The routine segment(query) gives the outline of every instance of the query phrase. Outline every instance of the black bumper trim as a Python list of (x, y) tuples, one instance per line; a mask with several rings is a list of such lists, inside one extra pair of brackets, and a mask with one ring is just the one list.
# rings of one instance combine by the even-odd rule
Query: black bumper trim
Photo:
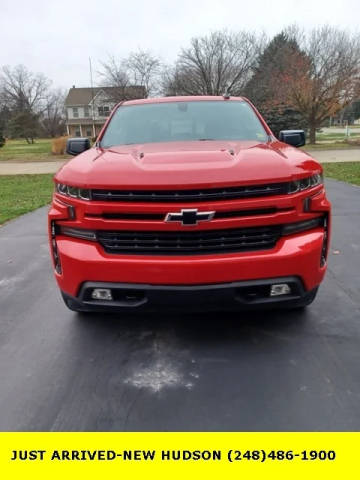
[[(86, 282), (82, 284), (78, 296), (74, 297), (62, 291), (63, 297), (69, 308), (79, 311), (117, 311), (121, 312), (128, 311), (157, 311), (162, 310), (193, 311), (239, 310), (264, 309), (270, 307), (292, 307), (301, 306), (315, 291), (306, 291), (300, 278), (295, 276), (216, 284), (194, 285), (160, 285), (94, 282)], [(111, 288), (113, 296), (113, 301), (102, 300), (102, 301), (91, 299), (91, 293), (94, 288)], [(270, 297), (270, 286), (275, 283), (288, 283), (291, 288), (291, 294)]]

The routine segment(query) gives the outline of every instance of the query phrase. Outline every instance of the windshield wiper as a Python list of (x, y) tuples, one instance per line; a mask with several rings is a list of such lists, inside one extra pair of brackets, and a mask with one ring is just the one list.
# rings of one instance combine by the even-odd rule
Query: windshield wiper
[(196, 140), (200, 141), (213, 141), (216, 139), (212, 138), (200, 138)]

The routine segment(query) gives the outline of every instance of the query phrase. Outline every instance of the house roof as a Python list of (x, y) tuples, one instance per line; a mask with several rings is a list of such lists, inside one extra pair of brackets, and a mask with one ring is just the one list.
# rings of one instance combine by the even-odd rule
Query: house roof
[(93, 94), (95, 98), (98, 93), (102, 91), (109, 96), (109, 101), (113, 100), (115, 103), (122, 100), (120, 98), (140, 98), (144, 97), (145, 89), (144, 87), (135, 85), (123, 88), (117, 87), (96, 87), (92, 88), (88, 87), (82, 88), (78, 88), (74, 87), (70, 88), (67, 96), (65, 100), (65, 106), (78, 105), (88, 105), (92, 100)]

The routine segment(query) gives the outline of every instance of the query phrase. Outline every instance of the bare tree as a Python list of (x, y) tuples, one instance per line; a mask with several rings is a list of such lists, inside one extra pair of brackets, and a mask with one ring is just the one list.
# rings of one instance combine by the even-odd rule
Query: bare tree
[(28, 112), (39, 113), (44, 107), (44, 101), (51, 82), (41, 73), (35, 74), (31, 72), (23, 65), (18, 65), (12, 68), (8, 66), (4, 66), (0, 72), (0, 95), (2, 100), (13, 112)]
[(240, 94), (249, 79), (262, 42), (263, 38), (244, 31), (235, 33), (224, 30), (213, 32), (208, 36), (193, 38), (189, 47), (181, 50), (173, 70), (165, 74), (164, 84), (166, 95), (220, 95), (226, 92), (236, 95)]
[(159, 83), (158, 79), (161, 65), (160, 59), (151, 54), (149, 51), (141, 50), (129, 53), (128, 57), (117, 59), (113, 56), (109, 57), (108, 61), (102, 63), (102, 70), (99, 72), (106, 86), (115, 87), (117, 92), (117, 101), (125, 100), (131, 98), (146, 97), (157, 91)]
[(323, 27), (312, 30), (308, 36), (299, 35), (298, 43), (305, 55), (298, 58), (298, 62), (293, 62), (293, 68), (284, 74), (278, 81), (282, 86), (292, 104), (303, 116), (309, 125), (310, 135), (310, 143), (316, 143), (316, 131), (327, 118), (351, 103), (360, 93), (360, 38), (358, 34), (352, 35), (335, 27), (323, 26)]
[(146, 97), (158, 91), (159, 89), (159, 77), (161, 65), (161, 62), (159, 58), (153, 55), (148, 51), (139, 49), (137, 52), (131, 52), (125, 60), (125, 64), (129, 75), (133, 84), (144, 87)]
[(65, 93), (62, 89), (57, 89), (49, 92), (46, 97), (45, 102), (45, 107), (42, 113), (40, 121), (41, 127), (44, 132), (46, 136), (55, 137), (64, 133), (65, 129), (65, 116), (64, 107), (65, 97)]
[(122, 59), (118, 60), (114, 57), (110, 56), (106, 62), (101, 62), (102, 69), (99, 73), (102, 78), (103, 78), (104, 86), (111, 87), (117, 87), (120, 91), (126, 88), (129, 84), (130, 80), (126, 71), (126, 68)]
[(5, 66), (0, 69), (0, 104), (6, 105), (9, 115), (8, 115), (6, 128), (13, 135), (25, 138), (28, 143), (33, 143), (40, 130), (40, 118), (46, 108), (46, 99), (48, 95), (51, 82), (43, 74), (30, 72), (24, 65), (18, 65), (14, 67)]

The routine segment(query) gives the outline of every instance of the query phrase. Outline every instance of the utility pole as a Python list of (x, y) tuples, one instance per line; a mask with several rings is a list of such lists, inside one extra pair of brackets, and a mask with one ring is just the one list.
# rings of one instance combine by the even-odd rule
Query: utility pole
[(90, 80), (92, 96), (92, 123), (93, 137), (94, 139), (96, 135), (95, 128), (95, 121), (94, 102), (94, 90), (93, 83), (92, 68), (91, 57), (89, 57), (89, 62), (90, 76)]

